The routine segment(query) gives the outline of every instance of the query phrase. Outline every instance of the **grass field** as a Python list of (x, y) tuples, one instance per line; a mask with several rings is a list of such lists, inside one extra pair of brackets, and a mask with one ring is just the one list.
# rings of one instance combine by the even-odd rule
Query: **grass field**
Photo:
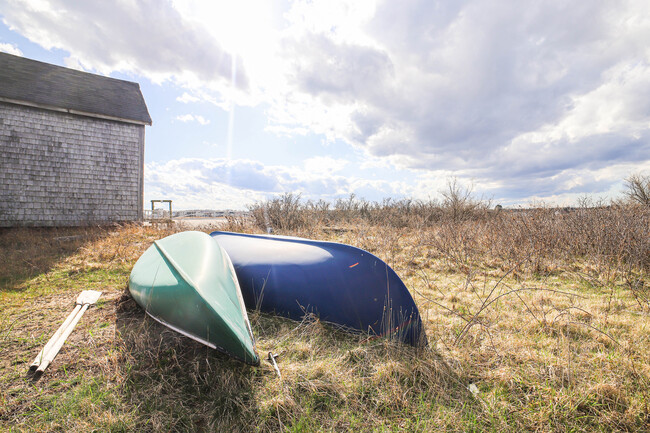
[[(412, 292), (425, 323), (429, 347), (417, 350), (387, 341), (343, 333), (309, 318), (300, 323), (249, 311), (259, 354), (279, 353), (280, 379), (267, 361), (257, 368), (245, 366), (179, 335), (148, 319), (128, 295), (127, 282), (132, 265), (153, 241), (183, 228), (156, 228), (131, 225), (80, 229), (13, 229), (0, 231), (0, 429), (7, 431), (405, 431), (604, 431), (650, 431), (650, 211), (639, 207), (584, 208), (565, 213), (552, 209), (504, 213), (477, 209), (458, 213), (432, 209), (421, 203), (386, 203), (377, 207), (351, 201), (331, 209), (319, 204), (301, 205), (288, 196), (252, 209), (252, 219), (230, 219), (227, 229), (259, 233), (271, 225), (275, 232), (348, 243), (372, 252), (393, 267)], [(77, 294), (86, 288), (104, 292), (100, 302), (88, 311), (47, 372), (37, 381), (27, 375), (29, 363), (71, 310)]]

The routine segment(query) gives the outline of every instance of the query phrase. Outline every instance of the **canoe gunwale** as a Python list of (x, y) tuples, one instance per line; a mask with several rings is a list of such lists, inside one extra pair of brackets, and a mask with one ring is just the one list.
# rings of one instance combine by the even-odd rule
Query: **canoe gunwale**
[(153, 319), (162, 325), (178, 333), (191, 339), (207, 346), (211, 348), (219, 351), (239, 361), (252, 366), (260, 366), (260, 360), (259, 356), (253, 361), (243, 358), (213, 343), (195, 335), (190, 333), (155, 316), (149, 312), (150, 311), (145, 310), (146, 314)]

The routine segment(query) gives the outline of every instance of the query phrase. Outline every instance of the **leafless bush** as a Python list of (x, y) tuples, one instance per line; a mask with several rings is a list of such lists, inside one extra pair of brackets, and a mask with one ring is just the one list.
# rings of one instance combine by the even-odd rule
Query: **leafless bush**
[(629, 275), (635, 270), (650, 271), (650, 209), (637, 206), (606, 206), (602, 207), (584, 207), (567, 209), (555, 208), (544, 208), (513, 210), (492, 214), (489, 218), (471, 221), (457, 222), (452, 219), (442, 220), (437, 225), (438, 229), (430, 232), (429, 239), (430, 245), (442, 255), (457, 263), (468, 265), (482, 263), (487, 257), (498, 260), (503, 268), (509, 268), (516, 264), (533, 272), (544, 273), (560, 265), (575, 261), (588, 262), (597, 267), (598, 274), (607, 279), (614, 279), (623, 275)]
[(627, 198), (630, 202), (639, 204), (650, 207), (650, 176), (644, 176), (640, 174), (633, 174), (626, 178), (625, 181), (626, 190), (624, 193)]
[(345, 199), (339, 199), (333, 203), (320, 200), (316, 202), (301, 200), (300, 195), (288, 193), (276, 198), (249, 206), (255, 225), (264, 230), (270, 229), (277, 230), (316, 229), (329, 226), (352, 225), (363, 222), (373, 225), (384, 225), (397, 228), (418, 228), (433, 227), (442, 221), (450, 220), (457, 222), (468, 220), (474, 221), (487, 218), (491, 213), (488, 202), (473, 198), (470, 190), (465, 190), (454, 183), (446, 193), (448, 198), (442, 203), (435, 200), (419, 200), (407, 199), (397, 200), (388, 198), (379, 203), (356, 198), (354, 194)]
[(460, 221), (469, 219), (473, 220), (482, 215), (490, 208), (490, 201), (479, 199), (473, 196), (473, 186), (464, 186), (458, 183), (457, 178), (448, 180), (446, 189), (441, 192), (443, 199), (442, 206), (447, 218), (456, 221)]
[[(650, 207), (622, 204), (607, 205), (584, 198), (577, 208), (540, 207), (529, 209), (515, 209), (489, 210), (489, 202), (473, 198), (470, 189), (459, 186), (455, 181), (450, 181), (442, 202), (387, 199), (379, 203), (357, 199), (354, 195), (331, 204), (324, 201), (301, 201), (299, 195), (286, 194), (278, 198), (250, 207), (254, 222), (260, 228), (278, 231), (305, 230), (314, 231), (341, 226), (355, 227), (361, 225), (416, 229), (421, 231), (424, 246), (430, 249), (429, 254), (442, 256), (452, 266), (476, 267), (487, 259), (498, 262), (501, 268), (508, 269), (516, 265), (517, 270), (543, 274), (574, 260), (591, 263), (602, 277), (609, 280), (626, 275), (630, 281), (636, 281), (632, 276), (635, 270), (650, 271)], [(645, 287), (637, 282), (630, 287)]]
[(255, 221), (256, 225), (267, 230), (273, 229), (286, 230), (293, 230), (303, 228), (310, 225), (308, 214), (299, 194), (286, 193), (283, 195), (265, 202), (254, 204), (248, 208)]

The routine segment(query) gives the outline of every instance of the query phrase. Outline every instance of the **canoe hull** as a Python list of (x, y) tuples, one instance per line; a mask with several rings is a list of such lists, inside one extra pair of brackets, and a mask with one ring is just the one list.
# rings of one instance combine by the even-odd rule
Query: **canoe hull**
[(343, 244), (279, 236), (251, 235), (218, 231), (211, 234), (226, 251), (231, 258), (240, 283), (245, 304), (249, 308), (276, 314), (299, 321), (308, 313), (313, 313), (323, 321), (379, 336), (389, 336), (415, 346), (427, 343), (418, 310), (409, 292), (397, 274), (384, 262), (367, 251)]
[(129, 281), (129, 290), (134, 299), (150, 316), (171, 329), (249, 364), (255, 365), (259, 363), (250, 326), (234, 269), (226, 252), (209, 236), (200, 232), (182, 232), (155, 242), (139, 259), (133, 269)]

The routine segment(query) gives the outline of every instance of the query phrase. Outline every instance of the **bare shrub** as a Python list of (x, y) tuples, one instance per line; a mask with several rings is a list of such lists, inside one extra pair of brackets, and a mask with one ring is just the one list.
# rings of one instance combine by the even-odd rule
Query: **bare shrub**
[(469, 219), (475, 219), (478, 215), (482, 215), (486, 210), (490, 208), (490, 202), (482, 199), (477, 199), (473, 194), (473, 186), (464, 186), (459, 183), (455, 177), (447, 181), (447, 189), (440, 191), (443, 198), (442, 207), (445, 212), (447, 217), (453, 221), (457, 221)]
[(598, 268), (599, 274), (613, 278), (630, 272), (634, 269), (650, 270), (650, 210), (636, 206), (608, 206), (604, 207), (584, 207), (567, 209), (555, 208), (544, 208), (511, 210), (492, 214), (487, 219), (461, 222), (443, 220), (438, 225), (438, 230), (431, 232), (431, 244), (443, 255), (464, 263), (471, 261), (478, 263), (484, 261), (487, 257), (498, 258), (505, 269), (517, 263), (522, 267), (538, 273), (543, 273), (562, 264), (577, 260), (588, 261)]
[(534, 208), (490, 210), (490, 202), (473, 197), (471, 188), (450, 180), (441, 202), (404, 199), (400, 200), (386, 199), (381, 202), (370, 202), (351, 195), (332, 204), (324, 201), (302, 201), (299, 195), (288, 194), (250, 207), (253, 222), (259, 229), (304, 236), (316, 236), (324, 230), (356, 230), (360, 227), (380, 227), (398, 229), (414, 229), (420, 232), (417, 250), (427, 249), (427, 257), (443, 259), (449, 268), (468, 270), (479, 268), (487, 263), (503, 271), (514, 268), (515, 272), (548, 275), (569, 264), (587, 265), (604, 285), (624, 282), (642, 306), (650, 303), (645, 276), (650, 269), (650, 208), (620, 202), (609, 205), (586, 198), (581, 199), (577, 208), (563, 208), (539, 206)]
[(255, 225), (255, 222), (251, 215), (246, 213), (235, 215), (226, 215), (226, 223), (221, 226), (220, 230), (236, 232), (248, 232), (254, 229)]
[(388, 198), (380, 202), (373, 202), (358, 198), (353, 194), (344, 199), (339, 199), (333, 203), (322, 200), (316, 201), (302, 201), (300, 195), (289, 193), (248, 207), (256, 227), (266, 230), (284, 231), (299, 229), (315, 229), (322, 226), (354, 225), (364, 222), (373, 225), (384, 225), (397, 228), (417, 228), (432, 227), (443, 221), (459, 221), (485, 219), (490, 213), (490, 202), (475, 198), (471, 189), (467, 189), (451, 182), (443, 203), (433, 200), (394, 199)]
[(640, 174), (632, 174), (624, 180), (626, 189), (624, 193), (627, 198), (630, 202), (639, 204), (650, 207), (650, 176), (644, 176)]
[(255, 221), (256, 225), (269, 231), (273, 229), (286, 230), (292, 230), (302, 228), (311, 224), (308, 215), (305, 211), (305, 207), (301, 200), (300, 194), (286, 193), (281, 196), (262, 203), (257, 203), (249, 207), (249, 209)]

